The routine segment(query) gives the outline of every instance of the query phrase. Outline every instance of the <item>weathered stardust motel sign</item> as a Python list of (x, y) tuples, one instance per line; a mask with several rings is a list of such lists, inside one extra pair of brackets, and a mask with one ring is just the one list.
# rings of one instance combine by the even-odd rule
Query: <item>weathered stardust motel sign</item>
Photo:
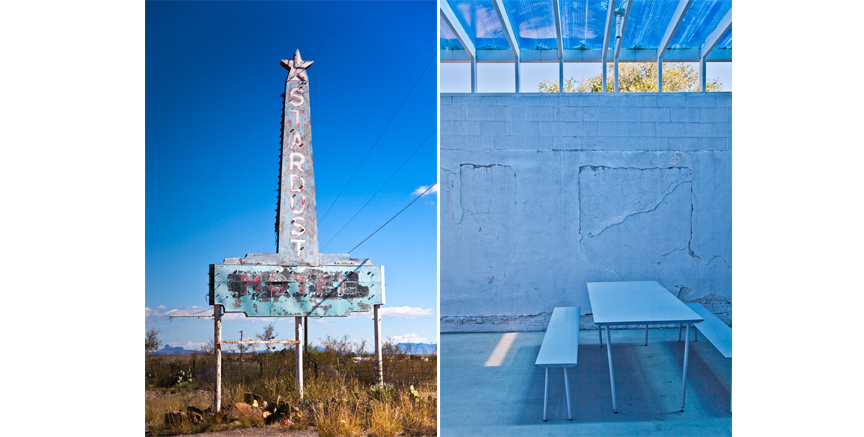
[[(377, 382), (383, 385), (379, 307), (384, 304), (384, 267), (371, 264), (369, 259), (351, 259), (348, 254), (319, 254), (312, 151), (309, 82), (306, 70), (314, 61), (303, 61), (298, 49), (292, 60), (282, 60), (281, 65), (288, 70), (284, 93), (280, 166), (279, 195), (276, 224), (277, 236), (277, 254), (248, 253), (244, 258), (234, 257), (225, 258), (222, 264), (210, 264), (209, 300), (214, 307), (214, 342), (216, 358), (216, 386), (214, 396), (214, 409), (219, 412), (221, 405), (221, 344), (295, 344), (298, 395), (303, 398), (302, 346), (304, 317), (345, 317), (356, 311), (363, 312), (374, 311), (375, 351), (377, 366)], [(250, 317), (295, 317), (295, 340), (225, 342), (221, 340), (221, 316), (226, 312), (241, 312)]]

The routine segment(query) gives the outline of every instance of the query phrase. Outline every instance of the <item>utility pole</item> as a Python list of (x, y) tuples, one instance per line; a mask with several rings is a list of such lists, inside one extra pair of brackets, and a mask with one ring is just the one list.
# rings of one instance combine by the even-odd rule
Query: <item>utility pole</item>
[(243, 332), (241, 329), (240, 334), (240, 338), (241, 344), (239, 345), (240, 351), (240, 360), (241, 366), (242, 368), (242, 363), (243, 353), (246, 345), (242, 344), (243, 338)]

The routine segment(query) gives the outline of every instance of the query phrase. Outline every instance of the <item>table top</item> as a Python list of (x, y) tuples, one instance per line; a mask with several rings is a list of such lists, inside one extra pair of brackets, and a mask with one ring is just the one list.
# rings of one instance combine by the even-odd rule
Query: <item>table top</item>
[(587, 285), (595, 324), (604, 325), (649, 324), (672, 323), (697, 323), (705, 320), (666, 289), (655, 281), (633, 281), (631, 282), (589, 282)]
[(545, 334), (535, 365), (553, 367), (571, 367), (577, 365), (579, 338), (579, 330), (581, 307), (555, 307)]

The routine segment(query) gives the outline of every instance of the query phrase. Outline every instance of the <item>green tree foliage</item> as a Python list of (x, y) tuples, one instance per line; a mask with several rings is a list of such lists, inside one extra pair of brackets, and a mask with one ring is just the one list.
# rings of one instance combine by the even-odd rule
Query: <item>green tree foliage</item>
[(145, 354), (149, 356), (154, 352), (158, 350), (162, 343), (158, 338), (158, 329), (153, 328), (145, 332)]
[[(619, 63), (619, 92), (657, 92), (657, 64), (652, 62), (643, 63)], [(663, 92), (690, 92), (699, 91), (699, 73), (697, 68), (687, 63), (664, 63), (663, 72)], [(566, 79), (564, 83), (564, 92), (602, 92), (602, 73), (594, 76), (586, 77), (577, 82), (572, 78)], [(557, 81), (544, 80), (538, 86), (540, 92), (559, 92), (559, 85)], [(607, 92), (612, 92), (614, 88), (614, 63), (607, 63)], [(718, 78), (707, 80), (706, 87), (708, 91), (723, 91), (723, 85)]]

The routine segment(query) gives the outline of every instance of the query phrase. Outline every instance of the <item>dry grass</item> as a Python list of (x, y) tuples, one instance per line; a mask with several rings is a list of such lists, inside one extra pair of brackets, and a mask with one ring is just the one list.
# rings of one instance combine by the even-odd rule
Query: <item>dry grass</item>
[[(222, 411), (226, 410), (235, 403), (243, 402), (245, 393), (253, 393), (268, 401), (268, 409), (272, 410), (278, 398), (290, 405), (290, 429), (308, 429), (313, 426), (321, 436), (352, 436), (437, 435), (437, 368), (436, 357), (421, 358), (395, 354), (385, 358), (385, 388), (374, 384), (374, 363), (367, 360), (355, 361), (344, 354), (318, 352), (310, 354), (304, 366), (304, 399), (298, 397), (293, 354), (270, 354), (258, 362), (253, 362), (224, 371), (222, 389)], [(178, 394), (150, 395), (146, 397), (145, 418), (153, 435), (166, 435), (219, 430), (264, 425), (255, 421), (243, 421), (236, 425), (218, 423), (212, 417), (204, 423), (192, 425), (187, 423), (174, 427), (164, 424), (164, 412), (175, 410), (186, 411), (187, 404), (203, 410), (212, 406), (213, 381), (208, 379), (206, 369), (213, 364), (206, 356), (198, 355), (195, 378), (176, 387)], [(152, 369), (147, 383), (174, 381), (169, 375), (156, 374)], [(190, 365), (191, 361), (173, 362), (171, 369), (178, 369)]]
[(183, 392), (172, 394), (167, 390), (152, 390), (145, 398), (145, 420), (149, 423), (162, 423), (166, 412), (178, 410), (182, 411), (186, 411), (187, 406), (193, 406), (203, 410), (208, 407), (212, 407), (213, 401), (213, 396), (212, 392), (198, 390)]

